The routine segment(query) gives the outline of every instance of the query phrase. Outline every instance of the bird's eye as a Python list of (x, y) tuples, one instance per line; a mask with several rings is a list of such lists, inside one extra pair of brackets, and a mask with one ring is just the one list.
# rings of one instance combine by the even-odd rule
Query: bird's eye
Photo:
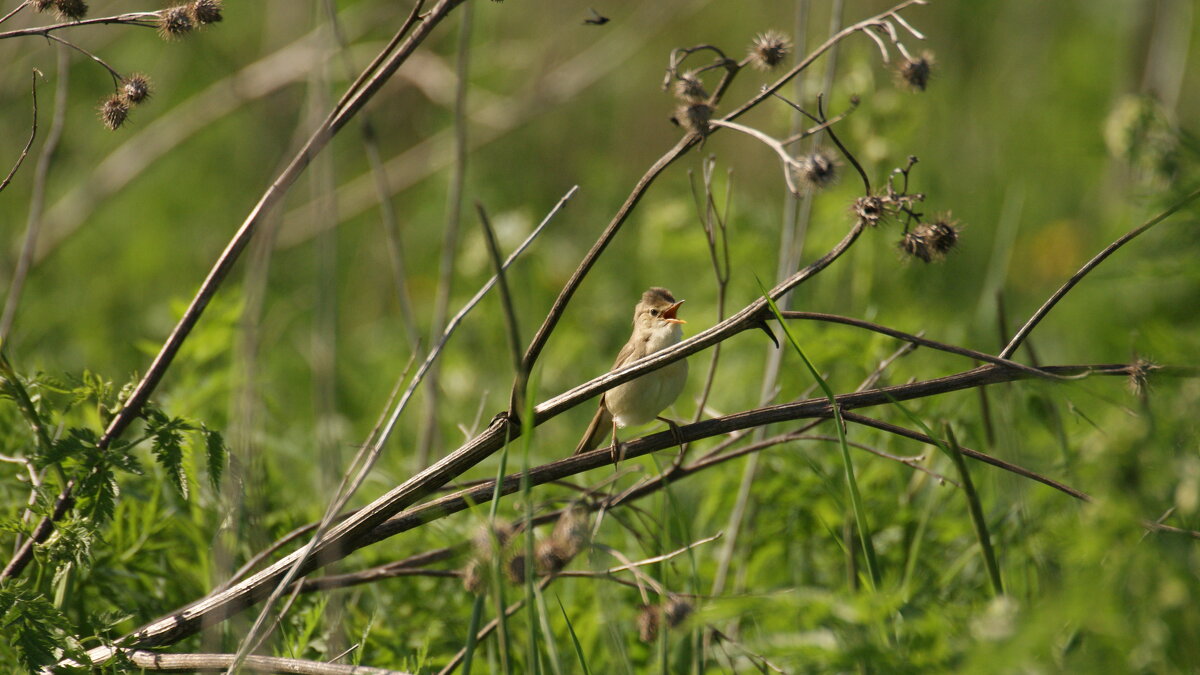
[(651, 309), (649, 313), (653, 316), (658, 316), (659, 314), (659, 310), (657, 309)]

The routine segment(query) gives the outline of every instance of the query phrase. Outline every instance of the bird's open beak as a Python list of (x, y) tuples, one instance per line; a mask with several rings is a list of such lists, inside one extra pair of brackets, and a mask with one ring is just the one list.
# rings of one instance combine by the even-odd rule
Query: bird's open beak
[(672, 305), (662, 312), (661, 318), (668, 323), (683, 324), (687, 321), (677, 318), (676, 315), (677, 311), (684, 301), (680, 300)]

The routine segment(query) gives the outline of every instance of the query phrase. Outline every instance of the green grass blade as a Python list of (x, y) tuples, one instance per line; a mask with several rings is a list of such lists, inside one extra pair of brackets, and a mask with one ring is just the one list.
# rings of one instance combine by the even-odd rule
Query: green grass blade
[(943, 428), (950, 451), (949, 453), (958, 470), (967, 501), (974, 530), (981, 547), (985, 563), (995, 595), (999, 596), (1005, 594), (999, 568), (989, 534), (980, 500), (974, 487), (960, 447), (949, 423), (945, 423)]
[(573, 628), (573, 626), (567, 614), (559, 596), (555, 595), (556, 599), (559, 605), (569, 632), (578, 661), (585, 675), (590, 675), (590, 671), (580, 642)]
[(837, 434), (841, 451), (845, 478), (850, 496), (860, 542), (864, 552), (869, 575), (869, 582), (872, 590), (876, 589), (881, 581), (874, 548), (871, 540), (869, 525), (855, 476), (851, 457), (846, 439), (843, 419), (834, 393), (808, 358), (789, 328), (774, 301), (760, 281), (760, 288), (788, 341), (818, 384), (829, 401), (834, 415)]
[(968, 504), (968, 509), (974, 531), (979, 542), (994, 593), (1001, 596), (1004, 591), (998, 563), (990, 539), (980, 500), (971, 480), (960, 446), (948, 423), (944, 424), (945, 441), (939, 439), (923, 421), (898, 401), (892, 398), (892, 403), (914, 424), (919, 427), (924, 434), (935, 442), (936, 447), (952, 459), (959, 473)]

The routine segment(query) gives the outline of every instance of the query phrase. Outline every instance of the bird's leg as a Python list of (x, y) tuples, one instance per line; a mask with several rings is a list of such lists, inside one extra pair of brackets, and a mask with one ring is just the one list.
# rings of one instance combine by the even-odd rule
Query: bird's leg
[(685, 449), (684, 442), (678, 424), (672, 420), (658, 415), (657, 419), (667, 424), (670, 428), (675, 444), (681, 449), (674, 463), (677, 467), (682, 462)]
[(624, 448), (621, 447), (617, 437), (617, 432), (618, 426), (614, 418), (612, 426), (612, 437), (611, 454), (614, 466), (616, 468), (624, 457)]

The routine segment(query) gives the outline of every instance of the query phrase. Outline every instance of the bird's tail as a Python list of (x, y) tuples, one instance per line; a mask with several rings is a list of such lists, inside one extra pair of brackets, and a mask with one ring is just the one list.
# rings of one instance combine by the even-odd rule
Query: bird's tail
[(602, 398), (598, 409), (573, 455), (581, 454), (592, 450), (599, 446), (612, 431), (612, 416)]

